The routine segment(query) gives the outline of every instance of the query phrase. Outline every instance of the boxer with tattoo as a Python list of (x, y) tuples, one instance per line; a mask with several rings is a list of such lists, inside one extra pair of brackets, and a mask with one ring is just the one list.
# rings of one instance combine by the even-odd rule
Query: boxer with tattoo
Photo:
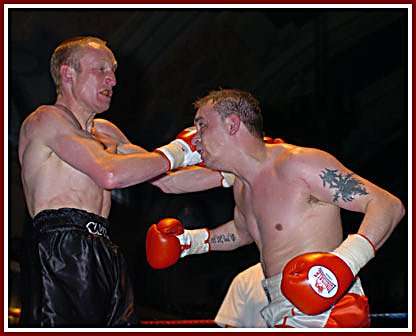
[[(196, 145), (206, 167), (235, 175), (233, 189), (235, 201), (234, 219), (213, 229), (184, 230), (182, 224), (176, 219), (163, 219), (149, 229), (147, 239), (147, 259), (154, 268), (169, 267), (181, 257), (196, 253), (231, 250), (255, 242), (260, 252), (262, 267), (266, 278), (261, 282), (269, 303), (260, 312), (268, 327), (368, 327), (370, 322), (368, 302), (357, 274), (375, 255), (377, 250), (383, 245), (404, 215), (405, 211), (401, 201), (390, 193), (351, 171), (329, 153), (317, 149), (301, 147), (285, 143), (265, 144), (262, 140), (262, 116), (258, 101), (249, 93), (236, 90), (218, 90), (195, 102), (197, 110), (194, 121), (197, 128)], [(340, 209), (364, 213), (357, 234), (351, 234), (344, 241)], [(184, 184), (198, 183), (194, 179), (182, 180)]]

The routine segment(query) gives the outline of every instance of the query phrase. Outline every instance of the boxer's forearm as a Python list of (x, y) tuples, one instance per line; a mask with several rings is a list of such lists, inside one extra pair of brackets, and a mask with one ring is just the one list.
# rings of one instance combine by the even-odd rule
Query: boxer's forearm
[(364, 217), (359, 229), (358, 232), (369, 239), (377, 250), (380, 248), (391, 234), (394, 229), (403, 217), (405, 213), (404, 206), (398, 198), (384, 191), (375, 197), (368, 203)]
[(209, 231), (209, 243), (211, 251), (224, 251), (233, 250), (239, 247), (249, 244), (253, 242), (253, 240), (250, 235), (246, 232), (242, 230), (237, 228), (234, 221), (230, 221), (214, 229)]
[(125, 143), (121, 144), (118, 144), (117, 147), (117, 154), (125, 154), (140, 153), (144, 153), (148, 152), (147, 150), (137, 145), (135, 145), (131, 143)]
[(166, 193), (177, 193), (175, 194), (201, 191), (221, 186), (221, 176), (219, 172), (196, 166), (193, 166), (185, 168), (172, 172), (170, 172), (160, 178), (151, 182), (155, 186), (159, 188)]

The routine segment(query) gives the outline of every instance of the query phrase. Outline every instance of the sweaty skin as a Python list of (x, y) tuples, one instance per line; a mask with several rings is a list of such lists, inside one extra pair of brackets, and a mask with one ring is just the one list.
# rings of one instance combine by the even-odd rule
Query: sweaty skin
[(234, 188), (234, 195), (236, 204), (235, 213), (236, 225), (242, 226), (250, 235), (260, 250), (265, 274), (269, 276), (279, 273), (287, 260), (293, 256), (309, 251), (331, 251), (342, 241), (342, 231), (340, 215), (340, 209), (334, 205), (315, 199), (312, 195), (309, 187), (301, 177), (296, 176), (295, 158), (296, 154), (290, 153), (295, 149), (290, 145), (271, 145), (267, 152), (267, 157), (262, 165), (257, 169), (251, 183), (240, 179), (236, 180)]
[(404, 214), (404, 209), (399, 199), (368, 181), (353, 173), (330, 154), (317, 149), (305, 148), (287, 144), (264, 144), (262, 140), (251, 136), (245, 126), (236, 115), (231, 115), (223, 120), (209, 103), (199, 108), (195, 117), (195, 124), (198, 130), (197, 147), (207, 167), (218, 170), (231, 172), (237, 176), (234, 185), (235, 211), (233, 220), (210, 231), (210, 250), (230, 250), (254, 241), (259, 249), (263, 268), (267, 278), (281, 272), (286, 262), (295, 256), (306, 252), (331, 251), (342, 242), (342, 230), (340, 212), (340, 208), (365, 213), (358, 232), (364, 235), (378, 248), (384, 243)]
[(41, 106), (27, 117), (21, 127), (19, 143), (19, 158), (22, 169), (21, 173), (26, 201), (30, 215), (33, 217), (42, 210), (66, 207), (82, 209), (107, 218), (111, 204), (111, 190), (142, 182), (168, 171), (168, 162), (156, 153), (151, 153), (138, 146), (131, 144), (124, 134), (111, 122), (101, 119), (94, 119), (95, 115), (104, 112), (109, 108), (114, 87), (116, 83), (115, 73), (116, 63), (112, 52), (107, 48), (91, 42), (82, 52), (80, 60), (80, 72), (67, 65), (61, 65), (62, 88), (55, 105)]

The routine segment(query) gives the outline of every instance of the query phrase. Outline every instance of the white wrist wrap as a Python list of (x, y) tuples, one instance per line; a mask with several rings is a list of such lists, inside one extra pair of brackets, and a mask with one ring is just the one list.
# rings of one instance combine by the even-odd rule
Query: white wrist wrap
[(181, 245), (184, 249), (181, 254), (181, 258), (182, 257), (192, 254), (200, 254), (205, 253), (209, 251), (209, 244), (208, 240), (209, 236), (209, 230), (204, 228), (205, 229), (184, 230), (184, 234), (176, 236), (179, 240)]
[(375, 251), (373, 245), (365, 238), (359, 234), (352, 234), (347, 237), (332, 253), (336, 255), (342, 259), (350, 267), (352, 272), (355, 277), (361, 268), (369, 262), (375, 255)]
[(170, 169), (172, 170), (177, 168), (181, 166), (184, 161), (185, 157), (185, 153), (182, 146), (181, 145), (177, 140), (175, 140), (170, 143), (164, 146), (157, 148), (157, 150), (163, 153), (169, 161), (170, 163)]
[(197, 151), (193, 151), (187, 143), (181, 139), (175, 139), (170, 143), (164, 146), (157, 148), (157, 150), (163, 153), (168, 159), (170, 163), (170, 168), (171, 170), (175, 169), (179, 167), (183, 167), (197, 164), (202, 162), (201, 156)]
[(221, 176), (222, 174), (222, 178), (221, 182), (223, 187), (226, 188), (233, 186), (235, 179), (235, 175), (231, 173), (224, 172), (220, 172)]

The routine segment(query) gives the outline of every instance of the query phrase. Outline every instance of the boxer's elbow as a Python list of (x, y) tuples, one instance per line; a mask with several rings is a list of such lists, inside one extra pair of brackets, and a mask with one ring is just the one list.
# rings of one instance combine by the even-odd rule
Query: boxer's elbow
[(387, 203), (385, 209), (389, 209), (386, 211), (388, 211), (386, 215), (390, 217), (390, 223), (391, 221), (389, 233), (390, 232), (391, 233), (396, 227), (400, 222), (406, 213), (405, 208), (403, 204), (400, 199), (392, 195), (389, 200), (389, 201), (387, 206)]
[(401, 200), (395, 197), (392, 207), (395, 214), (396, 220), (397, 225), (402, 219), (405, 215), (406, 214), (406, 210)]
[(113, 171), (101, 171), (96, 177), (95, 181), (98, 186), (103, 189), (110, 190), (117, 189), (122, 187), (119, 182), (116, 175)]
[(118, 189), (124, 187), (123, 182), (120, 175), (114, 166), (106, 164), (101, 164), (103, 165), (99, 165), (95, 172), (95, 177), (94, 179), (96, 183), (100, 188), (108, 190)]
[(245, 246), (250, 244), (254, 242), (254, 241), (251, 235), (247, 232), (242, 232), (240, 231), (238, 235), (238, 241), (237, 239), (238, 245), (237, 247)]

